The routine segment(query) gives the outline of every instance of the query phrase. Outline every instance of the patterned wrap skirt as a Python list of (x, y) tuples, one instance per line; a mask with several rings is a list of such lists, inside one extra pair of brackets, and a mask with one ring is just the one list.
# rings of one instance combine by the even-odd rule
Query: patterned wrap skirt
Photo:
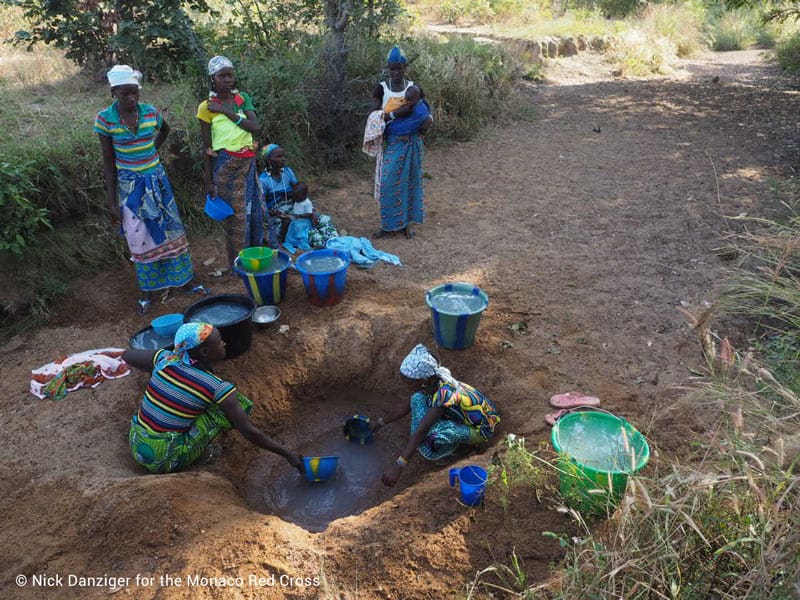
[[(474, 445), (480, 444), (486, 441), (479, 429), (468, 425), (444, 418), (435, 422), (428, 431), (427, 435), (418, 448), (419, 453), (428, 460), (437, 460), (452, 454), (461, 444)], [(410, 398), (411, 412), (411, 435), (415, 433), (424, 417), (431, 408), (428, 397), (422, 392), (417, 392)]]
[(122, 228), (135, 268), (139, 287), (143, 292), (181, 286), (193, 278), (193, 270), (188, 243), (175, 199), (165, 170), (161, 164), (145, 172), (138, 172), (121, 169), (117, 171), (117, 195), (122, 221)]
[(247, 247), (263, 245), (266, 212), (257, 175), (255, 157), (243, 158), (236, 157), (221, 149), (214, 160), (212, 178), (213, 182), (216, 186), (218, 196), (227, 202), (234, 210), (234, 214), (223, 221), (226, 238), (226, 249), (229, 262), (232, 265), (240, 250)]
[(406, 136), (388, 136), (381, 163), (379, 201), (380, 205), (381, 227), (382, 231), (396, 231), (404, 229), (411, 223), (422, 223), (424, 218), (423, 195), (423, 173), (422, 164), (424, 149), (421, 137), (417, 134)]

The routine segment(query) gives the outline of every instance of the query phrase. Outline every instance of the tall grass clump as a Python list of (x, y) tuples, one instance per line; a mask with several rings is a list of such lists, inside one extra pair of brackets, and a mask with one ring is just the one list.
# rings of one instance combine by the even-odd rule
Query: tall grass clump
[(617, 34), (611, 50), (611, 61), (616, 64), (620, 74), (624, 76), (645, 76), (672, 72), (673, 67), (679, 58), (690, 56), (705, 47), (706, 43), (702, 28), (703, 13), (701, 9), (687, 5), (653, 4), (646, 7), (633, 20), (626, 21), (629, 27)]
[(782, 40), (775, 46), (775, 52), (778, 62), (783, 70), (787, 73), (792, 74), (796, 74), (800, 73), (800, 33), (796, 33)]
[(751, 7), (744, 7), (730, 10), (722, 6), (714, 6), (708, 10), (708, 32), (713, 42), (712, 46), (714, 50), (721, 51), (741, 50), (755, 47), (764, 48), (769, 48), (774, 46), (777, 40), (784, 36), (784, 31), (791, 31), (793, 25), (765, 21), (765, 10)]
[(690, 56), (705, 48), (707, 44), (703, 31), (704, 11), (700, 6), (686, 4), (649, 4), (638, 16), (636, 20), (636, 26), (646, 32), (652, 38), (657, 39), (662, 38), (668, 40), (675, 48), (676, 55), (681, 58)]

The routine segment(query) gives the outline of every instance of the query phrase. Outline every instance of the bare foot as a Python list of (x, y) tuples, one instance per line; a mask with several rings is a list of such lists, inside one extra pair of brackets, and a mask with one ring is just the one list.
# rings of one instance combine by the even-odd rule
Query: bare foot
[(411, 228), (412, 227), (408, 226), (404, 229), (405, 238), (410, 239), (414, 237), (415, 233)]
[(375, 239), (379, 239), (388, 236), (390, 232), (389, 232), (382, 230), (378, 230), (372, 234), (372, 238)]

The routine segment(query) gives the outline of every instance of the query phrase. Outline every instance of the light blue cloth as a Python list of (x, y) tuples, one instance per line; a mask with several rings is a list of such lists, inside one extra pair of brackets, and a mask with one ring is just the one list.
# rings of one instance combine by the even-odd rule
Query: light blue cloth
[(352, 263), (364, 268), (371, 268), (378, 260), (382, 260), (396, 266), (402, 266), (400, 259), (395, 255), (380, 251), (375, 249), (367, 238), (359, 238), (348, 236), (340, 236), (327, 241), (326, 246), (328, 249), (339, 250), (350, 254), (351, 263)]
[(311, 218), (293, 219), (287, 230), (283, 244), (285, 248), (289, 253), (294, 254), (298, 249), (304, 251), (313, 250), (308, 240), (308, 235), (310, 230), (313, 226)]

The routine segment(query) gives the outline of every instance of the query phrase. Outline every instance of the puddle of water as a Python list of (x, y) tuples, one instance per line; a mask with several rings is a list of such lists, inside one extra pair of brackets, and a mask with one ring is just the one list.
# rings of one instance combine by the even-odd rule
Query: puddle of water
[(357, 514), (379, 502), (388, 493), (380, 480), (381, 473), (395, 451), (395, 444), (382, 444), (378, 438), (371, 444), (361, 445), (345, 439), (339, 427), (297, 450), (305, 456), (335, 455), (339, 457), (337, 473), (328, 482), (309, 482), (296, 471), (290, 469), (285, 461), (275, 464), (269, 472), (265, 466), (255, 468), (262, 473), (261, 480), (251, 480), (251, 499), (260, 509), (300, 526), (309, 531), (318, 532), (325, 530), (332, 521), (347, 516)]

